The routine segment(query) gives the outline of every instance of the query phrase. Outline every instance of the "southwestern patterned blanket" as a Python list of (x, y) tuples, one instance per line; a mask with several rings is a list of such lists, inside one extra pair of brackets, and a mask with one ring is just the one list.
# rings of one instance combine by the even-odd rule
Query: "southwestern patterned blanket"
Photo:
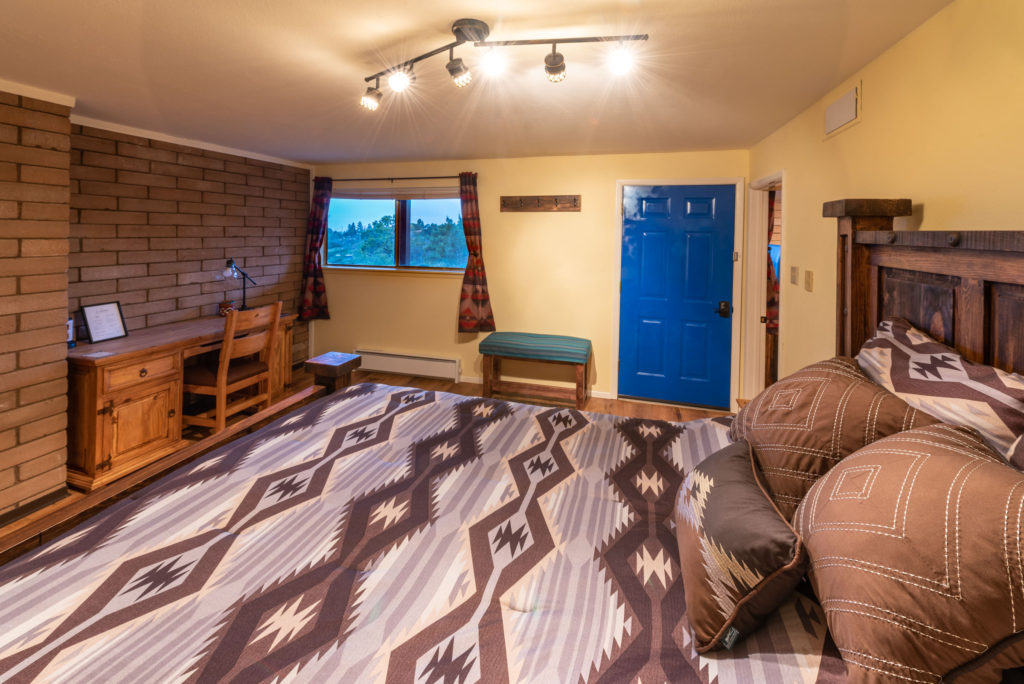
[(5, 681), (118, 682), (473, 682), (806, 682), (842, 680), (845, 671), (828, 638), (820, 606), (797, 592), (766, 626), (730, 651), (698, 657), (691, 644), (670, 514), (684, 472), (729, 441), (726, 427), (710, 420), (676, 423), (624, 418), (380, 385), (358, 385), (307, 407), (215, 452), (126, 499), (31, 555), (0, 569), (0, 678)]

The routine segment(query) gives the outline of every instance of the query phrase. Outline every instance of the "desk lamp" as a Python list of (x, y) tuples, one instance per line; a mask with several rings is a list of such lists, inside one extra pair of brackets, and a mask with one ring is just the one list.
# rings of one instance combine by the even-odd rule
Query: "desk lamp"
[(226, 263), (227, 268), (223, 272), (224, 278), (242, 279), (243, 289), (243, 301), (240, 310), (245, 310), (248, 308), (246, 304), (246, 281), (252, 282), (255, 286), (257, 284), (245, 271), (237, 267), (233, 259), (228, 259)]

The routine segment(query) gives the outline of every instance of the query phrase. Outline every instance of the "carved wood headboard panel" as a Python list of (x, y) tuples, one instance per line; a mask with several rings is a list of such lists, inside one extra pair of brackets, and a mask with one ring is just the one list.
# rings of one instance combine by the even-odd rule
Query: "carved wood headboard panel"
[(888, 316), (900, 316), (953, 347), (969, 359), (1016, 372), (1024, 372), (1024, 231), (892, 231), (893, 216), (910, 215), (910, 200), (841, 200), (824, 204), (823, 214), (839, 219), (837, 310), (837, 353), (852, 356), (872, 333), (879, 321)]

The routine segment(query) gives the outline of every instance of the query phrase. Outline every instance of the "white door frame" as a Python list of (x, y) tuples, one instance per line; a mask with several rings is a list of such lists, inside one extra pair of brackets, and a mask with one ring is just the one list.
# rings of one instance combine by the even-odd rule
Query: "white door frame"
[[(766, 341), (761, 318), (764, 314), (767, 297), (767, 260), (763, 255), (767, 254), (768, 187), (781, 183), (783, 195), (783, 208), (785, 204), (786, 185), (783, 170), (773, 174), (751, 182), (749, 192), (748, 227), (745, 252), (752, 257), (745, 260), (745, 284), (742, 298), (750, 305), (744, 307), (743, 374), (740, 397), (751, 399), (764, 389)], [(782, 234), (785, 235), (786, 212), (782, 211)], [(778, 276), (781, 282), (782, 276), (781, 272)]]
[(735, 411), (740, 369), (740, 320), (744, 307), (741, 299), (742, 289), (742, 255), (744, 216), (744, 191), (747, 180), (743, 177), (728, 178), (626, 179), (616, 181), (616, 212), (618, 229), (615, 233), (613, 276), (610, 286), (613, 305), (612, 324), (612, 347), (616, 356), (611, 384), (613, 398), (618, 398), (618, 362), (620, 350), (619, 343), (621, 263), (623, 228), (623, 213), (622, 199), (624, 186), (644, 186), (731, 185), (735, 186), (733, 285), (732, 291), (733, 313), (731, 319), (730, 408)]

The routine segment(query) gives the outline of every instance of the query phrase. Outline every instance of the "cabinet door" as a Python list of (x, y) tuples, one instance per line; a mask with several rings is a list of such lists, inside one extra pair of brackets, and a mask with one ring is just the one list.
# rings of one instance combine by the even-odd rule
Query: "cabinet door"
[(179, 440), (181, 433), (180, 403), (181, 399), (180, 382), (176, 381), (134, 390), (114, 397), (110, 412), (104, 419), (105, 448), (97, 467), (97, 474), (118, 469), (138, 456), (149, 455), (163, 447)]

